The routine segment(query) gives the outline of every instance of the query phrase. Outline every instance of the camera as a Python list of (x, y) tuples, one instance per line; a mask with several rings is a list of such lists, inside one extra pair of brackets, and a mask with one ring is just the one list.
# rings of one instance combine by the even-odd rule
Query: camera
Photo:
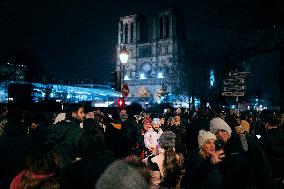
[(215, 143), (215, 151), (217, 151), (223, 149), (224, 149), (225, 144), (223, 140), (216, 140)]

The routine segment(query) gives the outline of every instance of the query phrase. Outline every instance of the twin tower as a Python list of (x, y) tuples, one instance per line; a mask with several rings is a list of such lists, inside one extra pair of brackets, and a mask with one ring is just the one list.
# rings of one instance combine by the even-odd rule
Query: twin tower
[[(186, 76), (185, 55), (185, 46), (186, 42), (183, 18), (180, 12), (173, 8), (169, 8), (167, 9), (161, 9), (155, 12), (151, 18), (138, 14), (120, 17), (118, 28), (117, 60), (116, 69), (119, 73), (123, 72), (124, 79), (121, 78), (124, 83), (128, 84), (130, 93), (129, 94), (130, 98), (142, 98), (147, 97), (156, 101), (162, 100), (165, 94), (179, 95), (184, 93), (184, 85)], [(120, 49), (125, 47), (129, 54), (129, 59), (123, 70), (119, 58)]]

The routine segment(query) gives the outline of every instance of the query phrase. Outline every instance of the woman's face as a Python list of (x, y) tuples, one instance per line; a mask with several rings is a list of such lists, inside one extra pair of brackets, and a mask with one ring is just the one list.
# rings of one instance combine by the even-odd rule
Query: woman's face
[(216, 152), (215, 151), (215, 140), (213, 139), (210, 139), (206, 140), (202, 147), (202, 151), (207, 155), (209, 156), (213, 154), (212, 153)]
[(227, 142), (229, 139), (229, 135), (227, 131), (223, 130), (218, 130), (215, 134), (219, 140), (221, 140), (225, 142), (223, 143), (227, 143)]

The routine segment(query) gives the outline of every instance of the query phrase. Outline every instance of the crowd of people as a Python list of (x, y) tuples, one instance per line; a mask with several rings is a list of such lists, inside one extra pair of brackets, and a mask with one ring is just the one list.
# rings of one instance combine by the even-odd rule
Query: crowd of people
[(215, 111), (208, 108), (200, 109), (193, 111), (169, 108), (164, 112), (139, 112), (136, 106), (130, 105), (124, 108), (109, 111), (97, 109), (89, 110), (79, 103), (69, 105), (67, 111), (53, 114), (23, 112), (18, 108), (2, 108), (0, 122), (0, 189), (65, 189), (79, 188), (90, 189), (99, 188), (187, 188), (191, 189), (262, 188), (284, 188), (284, 140), (283, 115), (266, 109), (260, 112)]

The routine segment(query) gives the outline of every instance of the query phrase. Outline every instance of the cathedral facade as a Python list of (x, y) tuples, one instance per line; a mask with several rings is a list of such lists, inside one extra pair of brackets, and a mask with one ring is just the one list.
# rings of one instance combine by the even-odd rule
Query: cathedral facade
[[(118, 28), (117, 60), (116, 69), (121, 76), (120, 78), (122, 83), (126, 83), (129, 87), (129, 98), (133, 98), (148, 97), (156, 101), (160, 100), (164, 96), (168, 94), (178, 95), (186, 92), (184, 85), (186, 77), (185, 54), (185, 46), (186, 42), (185, 35), (183, 18), (179, 11), (172, 8), (162, 9), (155, 12), (153, 16), (149, 19), (140, 14), (136, 14), (120, 17)], [(119, 59), (119, 53), (122, 48), (126, 48), (129, 54), (128, 62), (124, 65), (122, 65)]]

